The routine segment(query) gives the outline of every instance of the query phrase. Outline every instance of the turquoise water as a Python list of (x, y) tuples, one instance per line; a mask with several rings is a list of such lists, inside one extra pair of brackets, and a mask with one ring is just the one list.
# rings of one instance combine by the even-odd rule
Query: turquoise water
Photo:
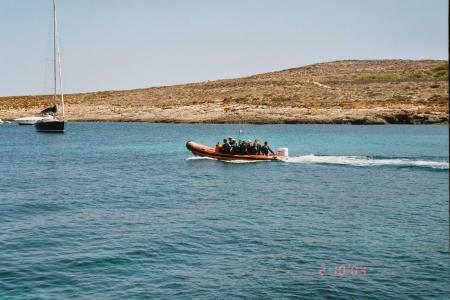
[[(192, 125), (101, 123), (69, 123), (64, 135), (36, 133), (33, 127), (0, 124), (0, 299), (139, 299), (143, 298), (190, 299), (408, 299), (447, 298), (450, 292), (448, 197), (449, 187), (448, 126), (349, 126), (317, 125)], [(185, 141), (191, 139), (209, 145), (230, 134), (238, 137), (239, 127), (243, 129), (242, 137), (269, 139), (273, 148), (289, 147), (290, 161), (284, 162), (232, 163), (192, 158), (185, 148)]]

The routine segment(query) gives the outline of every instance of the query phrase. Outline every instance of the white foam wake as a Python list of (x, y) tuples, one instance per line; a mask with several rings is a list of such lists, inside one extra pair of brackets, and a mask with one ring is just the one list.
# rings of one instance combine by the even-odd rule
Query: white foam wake
[(395, 158), (390, 159), (380, 158), (373, 158), (361, 156), (323, 156), (310, 154), (301, 156), (291, 157), (286, 161), (289, 163), (318, 164), (334, 164), (341, 165), (364, 166), (389, 166), (412, 167), (426, 167), (436, 169), (449, 169), (449, 162), (445, 161), (417, 160), (413, 159)]
[(216, 160), (215, 158), (205, 157), (195, 156), (190, 157), (186, 158), (186, 160)]
[(267, 160), (231, 160), (229, 161), (223, 161), (227, 163), (238, 164), (245, 164), (254, 163), (258, 163), (271, 162)]
[[(231, 160), (229, 161), (225, 160), (222, 162), (229, 163), (240, 164), (253, 163), (262, 162), (266, 162), (268, 161), (258, 160)], [(192, 156), (194, 157), (189, 157), (185, 159), (187, 160), (216, 160), (218, 159), (208, 157)]]

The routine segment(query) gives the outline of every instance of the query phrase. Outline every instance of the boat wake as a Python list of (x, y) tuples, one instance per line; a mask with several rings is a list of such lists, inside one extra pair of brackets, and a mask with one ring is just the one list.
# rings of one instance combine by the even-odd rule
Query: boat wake
[(205, 157), (195, 156), (190, 157), (186, 158), (186, 160), (216, 160), (215, 158)]
[(416, 167), (438, 169), (445, 170), (449, 170), (449, 161), (420, 160), (403, 158), (374, 158), (362, 156), (324, 156), (311, 154), (307, 155), (293, 157), (289, 157), (287, 161), (289, 163), (316, 164), (326, 164), (345, 165), (366, 167), (367, 166), (386, 166), (409, 167)]
[[(264, 162), (268, 162), (270, 161), (258, 160), (234, 160), (230, 161), (224, 160), (221, 162), (228, 163), (239, 164), (258, 163)], [(219, 160), (214, 158), (206, 157), (192, 156), (194, 157), (189, 157), (185, 159), (188, 160), (210, 160), (219, 161)]]
[(233, 160), (231, 161), (225, 161), (223, 162), (234, 164), (241, 164), (258, 163), (264, 163), (271, 162), (268, 160)]
[[(440, 161), (426, 160), (403, 158), (377, 158), (361, 156), (338, 156), (316, 155), (312, 154), (307, 155), (290, 157), (286, 160), (283, 160), (284, 163), (313, 164), (320, 164), (343, 165), (363, 167), (385, 166), (402, 167), (408, 167), (427, 168), (441, 170), (449, 170), (449, 161)], [(247, 160), (234, 160), (232, 161), (222, 161), (226, 163), (241, 164), (267, 162), (269, 161)], [(218, 160), (214, 158), (193, 156), (185, 159), (187, 160)]]

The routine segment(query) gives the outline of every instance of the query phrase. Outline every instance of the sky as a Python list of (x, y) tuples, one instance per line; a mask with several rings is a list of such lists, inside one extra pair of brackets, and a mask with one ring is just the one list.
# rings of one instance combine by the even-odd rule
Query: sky
[[(348, 59), (448, 59), (448, 5), (447, 0), (220, 0), (57, 0), (57, 9), (63, 70), (64, 88), (67, 93), (140, 88), (239, 77), (330, 61)], [(44, 94), (51, 93), (52, 79), (52, 5), (51, 0), (0, 0), (0, 96)]]

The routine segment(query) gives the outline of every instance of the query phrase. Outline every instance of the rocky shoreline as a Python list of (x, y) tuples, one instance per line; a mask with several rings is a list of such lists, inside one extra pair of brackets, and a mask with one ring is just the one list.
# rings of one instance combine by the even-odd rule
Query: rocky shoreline
[[(135, 122), (195, 123), (243, 123), (266, 124), (448, 124), (448, 62), (432, 60), (415, 61), (405, 60), (380, 60), (378, 61), (340, 61), (313, 65), (276, 72), (262, 74), (244, 78), (213, 81), (191, 84), (124, 91), (111, 91), (66, 95), (66, 121)], [(0, 119), (11, 120), (18, 117), (32, 115), (51, 104), (51, 96), (17, 96), (13, 97), (0, 97)]]

